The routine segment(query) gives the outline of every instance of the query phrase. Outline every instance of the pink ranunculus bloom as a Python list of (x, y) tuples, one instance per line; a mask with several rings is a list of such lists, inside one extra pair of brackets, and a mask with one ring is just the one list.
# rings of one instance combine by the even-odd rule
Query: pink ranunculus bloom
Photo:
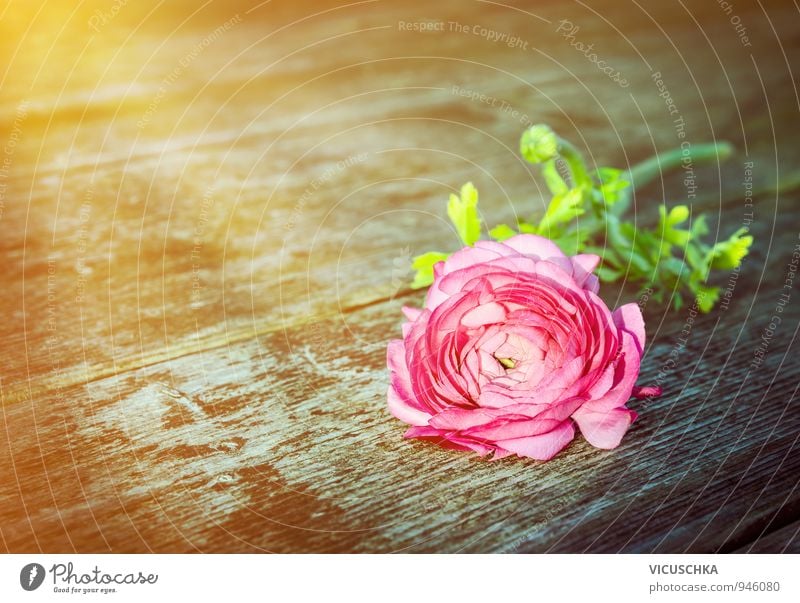
[[(533, 235), (518, 235), (502, 243), (481, 241), (436, 265), (424, 309), (403, 308), (409, 321), (403, 325), (403, 339), (390, 341), (387, 353), (391, 382), (388, 392), (388, 406), (393, 415), (411, 426), (404, 437), (428, 439), (447, 447), (494, 455), (495, 460), (511, 454), (542, 460), (551, 459), (574, 438), (576, 424), (586, 440), (600, 449), (616, 448), (637, 414), (624, 406), (635, 390), (645, 338), (643, 318), (637, 304), (626, 304), (612, 313), (597, 294), (599, 283), (592, 273), (600, 259), (594, 255), (565, 256), (551, 240)], [(643, 388), (641, 395), (658, 395), (654, 388)]]

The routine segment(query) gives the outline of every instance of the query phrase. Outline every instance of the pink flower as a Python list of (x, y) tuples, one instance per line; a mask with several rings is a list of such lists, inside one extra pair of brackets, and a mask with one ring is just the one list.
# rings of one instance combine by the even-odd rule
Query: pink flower
[[(403, 308), (409, 321), (403, 325), (403, 339), (391, 341), (386, 352), (392, 381), (388, 391), (388, 405), (392, 415), (411, 425), (404, 437), (428, 439), (447, 447), (494, 454), (495, 459), (512, 454), (546, 461), (553, 457), (574, 438), (576, 424), (587, 441), (598, 448), (615, 449), (637, 415), (624, 406), (633, 393), (645, 341), (644, 321), (637, 304), (626, 304), (612, 313), (598, 295), (598, 280), (592, 273), (600, 261), (596, 255), (565, 256), (551, 240), (533, 235), (518, 235), (502, 243), (480, 241), (434, 266), (435, 278), (422, 309)], [(659, 394), (650, 387), (643, 394), (650, 396)]]

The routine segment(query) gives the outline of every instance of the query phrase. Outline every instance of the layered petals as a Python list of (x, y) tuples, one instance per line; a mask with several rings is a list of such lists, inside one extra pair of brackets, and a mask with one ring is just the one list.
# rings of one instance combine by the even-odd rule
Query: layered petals
[(576, 425), (585, 439), (595, 447), (606, 449), (617, 447), (637, 415), (625, 406), (631, 395), (652, 396), (661, 393), (655, 388), (634, 388), (645, 343), (644, 324), (639, 306), (628, 303), (612, 313), (597, 295), (598, 281), (593, 272), (601, 261), (593, 254), (566, 257), (551, 240), (532, 235), (518, 235), (502, 243), (481, 241), (458, 252), (434, 267), (434, 280), (422, 309), (403, 308), (408, 322), (403, 325), (403, 339), (390, 342), (386, 360), (392, 377), (387, 395), (389, 410), (395, 417), (410, 425), (405, 437), (431, 441), (448, 448), (473, 451), (497, 459), (512, 455), (547, 461), (573, 441)]

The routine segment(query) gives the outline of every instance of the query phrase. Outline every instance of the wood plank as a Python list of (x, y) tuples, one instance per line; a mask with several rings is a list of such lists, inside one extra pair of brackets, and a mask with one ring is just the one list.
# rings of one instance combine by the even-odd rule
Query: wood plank
[(796, 521), (783, 527), (773, 531), (765, 533), (753, 542), (746, 545), (736, 551), (739, 553), (760, 553), (767, 554), (782, 553), (795, 554), (800, 553), (800, 521)]
[[(244, 18), (168, 86), (168, 95), (148, 114), (164, 78), (208, 32), (208, 20), (173, 32), (165, 45), (161, 29), (146, 29), (122, 45), (111, 66), (96, 61), (107, 55), (102, 36), (120, 36), (114, 28), (104, 29), (86, 49), (71, 37), (61, 53), (31, 52), (9, 66), (11, 82), (31, 79), (37, 61), (64, 60), (81, 78), (63, 81), (64, 93), (50, 80), (35, 81), (24, 95), (18, 90), (5, 105), (9, 132), (22, 97), (29, 102), (8, 182), (7, 198), (25, 202), (7, 203), (3, 213), (8, 282), (2, 311), (13, 319), (0, 326), (5, 385), (9, 401), (260, 333), (278, 324), (293, 325), (330, 307), (332, 290), (339, 306), (359, 305), (392, 296), (406, 275), (398, 275), (395, 263), (438, 245), (457, 246), (454, 232), (438, 218), (419, 228), (424, 215), (442, 216), (445, 196), (468, 178), (480, 187), (488, 222), (512, 221), (515, 213), (541, 207), (536, 181), (515, 151), (522, 124), (502, 110), (452, 94), (453, 84), (499, 98), (589, 145), (599, 162), (622, 164), (678, 142), (663, 103), (649, 79), (650, 70), (626, 44), (608, 44), (609, 61), (625, 64), (638, 91), (632, 98), (593, 73), (594, 67), (553, 30), (562, 8), (542, 6), (545, 21), (489, 5), (478, 6), (470, 17), (455, 3), (432, 10), (431, 19), (491, 22), (495, 28), (538, 40), (536, 52), (514, 52), (476, 36), (412, 34), (395, 30), (398, 22), (417, 14), (408, 8), (381, 6), (380, 11), (341, 9), (281, 31), (264, 26), (263, 17)], [(741, 134), (731, 95), (715, 83), (707, 88), (673, 87), (696, 143), (719, 132), (759, 141), (751, 150), (758, 185), (775, 180), (774, 150), (764, 144), (764, 123), (747, 121)], [(645, 56), (659, 56), (658, 69), (680, 81), (688, 76), (679, 54), (670, 50), (695, 41), (664, 9), (649, 26), (619, 14), (617, 26)], [(765, 102), (751, 62), (726, 58), (740, 54), (726, 24), (711, 12), (699, 15), (722, 56), (738, 102), (757, 108)], [(741, 155), (721, 173), (705, 169), (703, 190), (741, 193)], [(585, 13), (574, 15), (588, 37), (608, 38), (609, 26)], [(789, 72), (775, 68), (761, 74), (770, 90), (786, 88)], [(593, 106), (587, 111), (585, 94), (576, 94), (576, 77), (591, 90)], [(262, 51), (289, 58), (265, 70)], [(780, 140), (782, 161), (790, 161), (796, 147)], [(298, 39), (321, 43), (296, 55)], [(653, 203), (642, 201), (642, 220), (652, 219)], [(142, 66), (142, 50), (153, 46), (157, 52)], [(338, 161), (366, 156), (340, 171)], [(328, 172), (331, 178), (313, 191), (313, 182)], [(764, 29), (753, 6), (746, 15)], [(142, 130), (134, 126), (144, 116), (151, 120)], [(790, 95), (775, 106), (793, 106)], [(398, 57), (397, 47), (415, 51)], [(361, 31), (352, 38), (327, 38)], [(705, 116), (708, 102), (719, 108)], [(766, 45), (754, 50), (761, 61)], [(202, 64), (214, 75), (203, 77)]]
[[(642, 415), (619, 450), (600, 452), (579, 439), (549, 464), (509, 459), (497, 463), (401, 438), (404, 427), (385, 412), (385, 344), (398, 333), (399, 305), (419, 300), (418, 293), (246, 340), (45, 395), (29, 403), (5, 405), (6, 440), (0, 453), (0, 523), (8, 551), (86, 551), (100, 548), (117, 551), (538, 551), (713, 551), (734, 548), (757, 536), (770, 520), (797, 508), (798, 414), (791, 411), (797, 394), (798, 368), (792, 359), (800, 310), (791, 304), (758, 372), (747, 371), (781, 285), (780, 267), (793, 240), (786, 232), (776, 244), (782, 253), (771, 258), (761, 294), (738, 290), (734, 310), (698, 319), (675, 370), (663, 371), (664, 398), (632, 404)], [(648, 320), (651, 342), (640, 382), (653, 383), (674, 349), (688, 313), (667, 315), (672, 320), (660, 327), (652, 310)], [(755, 279), (762, 266), (747, 263), (742, 279)], [(742, 322), (744, 311), (752, 305), (752, 318)]]
[[(797, 361), (793, 361), (799, 311), (793, 298), (758, 370), (748, 368), (781, 293), (786, 264), (797, 241), (797, 196), (764, 194), (756, 200), (755, 247), (736, 283), (731, 308), (697, 320), (678, 368), (663, 374), (664, 398), (634, 405), (642, 416), (619, 450), (603, 453), (578, 440), (550, 464), (509, 459), (496, 463), (400, 438), (404, 427), (385, 413), (385, 344), (398, 333), (399, 305), (421, 299), (404, 287), (406, 258), (439, 245), (457, 245), (442, 217), (445, 194), (469, 178), (478, 184), (489, 223), (538, 205), (537, 180), (516, 155), (521, 119), (453, 93), (453, 84), (504, 100), (592, 150), (599, 163), (625, 164), (677, 143), (672, 120), (650, 77), (657, 69), (669, 83), (694, 143), (724, 134), (740, 146), (739, 154), (725, 168), (702, 170), (700, 202), (726, 229), (741, 225), (743, 161), (753, 159), (756, 187), (772, 186), (797, 164), (798, 97), (791, 95), (796, 50), (777, 45), (792, 33), (787, 6), (736, 5), (758, 44), (746, 50), (714, 4), (681, 9), (660, 3), (627, 11), (539, 2), (533, 10), (545, 20), (491, 3), (443, 3), (437, 7), (375, 3), (336, 8), (313, 17), (288, 5), (253, 13), (237, 1), (209, 15), (174, 3), (130, 36), (147, 8), (132, 9), (88, 41), (80, 36), (95, 4), (47, 12), (30, 32), (0, 37), (3, 50), (20, 48), (0, 82), (0, 141), (19, 135), (2, 198), (3, 251), (0, 397), (5, 437), (0, 437), (0, 542), (8, 552), (359, 551), (527, 551), (660, 552), (740, 550), (776, 526), (797, 521)], [(488, 25), (531, 41), (531, 51), (521, 52), (473, 35), (432, 35), (398, 31), (398, 22), (430, 18)], [(656, 380), (688, 316), (648, 304), (649, 349), (641, 380)], [(625, 95), (554, 30), (562, 18), (570, 18), (633, 83)], [(245, 16), (177, 77), (151, 112), (159, 87), (192, 48), (238, 11)], [(680, 200), (687, 194), (679, 175), (638, 198), (638, 219), (651, 219), (658, 199)], [(42, 40), (49, 22), (64, 24), (63, 34)], [(607, 300), (629, 299), (633, 292), (607, 287)], [(15, 14), (33, 21), (36, 7)]]

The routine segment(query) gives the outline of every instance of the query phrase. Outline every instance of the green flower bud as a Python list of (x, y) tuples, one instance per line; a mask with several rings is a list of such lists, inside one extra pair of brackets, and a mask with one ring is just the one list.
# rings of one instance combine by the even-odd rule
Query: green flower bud
[(557, 136), (553, 130), (548, 126), (543, 124), (538, 124), (532, 126), (523, 133), (520, 142), (520, 149), (521, 153), (526, 160), (533, 164), (543, 163), (557, 157), (559, 153), (559, 141)]

